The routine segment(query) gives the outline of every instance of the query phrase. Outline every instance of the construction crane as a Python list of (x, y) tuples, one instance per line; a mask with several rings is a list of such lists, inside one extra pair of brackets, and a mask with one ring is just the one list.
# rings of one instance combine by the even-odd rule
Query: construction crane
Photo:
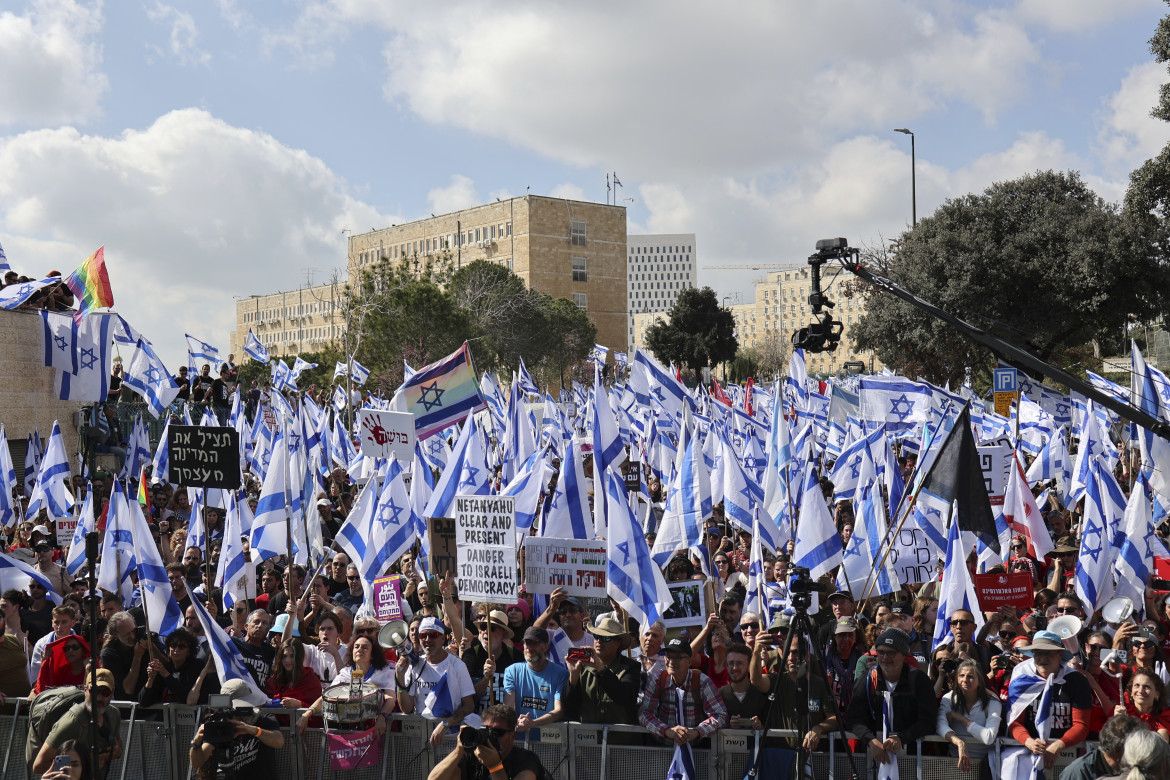
[(701, 270), (751, 270), (755, 271), (762, 270), (793, 270), (800, 267), (789, 264), (770, 264), (757, 263), (753, 264), (717, 265), (709, 265), (701, 266)]

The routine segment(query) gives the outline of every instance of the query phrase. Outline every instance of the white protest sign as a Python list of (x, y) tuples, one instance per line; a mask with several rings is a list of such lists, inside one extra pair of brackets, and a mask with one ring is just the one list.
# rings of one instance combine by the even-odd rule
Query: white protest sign
[(993, 507), (1003, 505), (1008, 473), (1011, 461), (1011, 447), (1005, 444), (999, 444), (991, 446), (977, 446), (979, 460), (990, 502)]
[(56, 536), (57, 546), (62, 547), (66, 547), (70, 545), (77, 525), (79, 521), (79, 517), (69, 516), (56, 518)]
[(456, 582), (460, 599), (508, 603), (516, 600), (518, 588), (515, 525), (515, 498), (510, 496), (461, 496), (456, 496), (454, 514), (457, 563)]
[[(906, 522), (892, 541), (889, 562), (900, 582), (906, 584), (933, 582), (937, 576), (935, 552), (921, 529), (913, 527), (911, 523)], [(880, 595), (875, 591), (873, 595)]]
[(606, 598), (607, 558), (607, 543), (603, 540), (562, 539), (539, 537), (527, 537), (524, 544), (525, 556), (525, 586), (528, 593), (551, 593), (558, 587), (563, 588), (571, 595), (586, 597)]
[(408, 412), (398, 412), (364, 408), (359, 411), (359, 431), (361, 452), (365, 455), (377, 458), (389, 458), (392, 454), (399, 462), (404, 464), (412, 461), (416, 436), (414, 416)]

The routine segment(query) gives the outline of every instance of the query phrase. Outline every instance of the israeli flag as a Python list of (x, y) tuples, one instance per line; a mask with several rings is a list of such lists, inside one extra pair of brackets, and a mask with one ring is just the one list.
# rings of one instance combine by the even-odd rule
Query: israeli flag
[(610, 470), (602, 475), (607, 496), (606, 506), (609, 513), (607, 520), (609, 535), (607, 542), (607, 593), (644, 627), (657, 621), (674, 602), (659, 566), (654, 563), (641, 526), (631, 508), (624, 483), (620, 477)]
[(605, 364), (609, 352), (609, 348), (595, 343), (595, 344), (591, 351), (589, 360), (600, 366)]
[[(119, 509), (127, 514), (134, 541), (136, 566), (139, 586), (144, 604), (147, 608), (148, 628), (163, 637), (182, 625), (184, 617), (175, 599), (165, 568), (166, 564), (153, 540), (149, 526), (137, 501), (121, 500)], [(120, 485), (117, 490), (121, 492)]]
[(90, 486), (83, 503), (69, 548), (65, 563), (66, 572), (72, 577), (76, 577), (86, 563), (85, 548), (85, 538), (87, 534), (95, 530), (95, 523), (92, 486)]
[(1120, 549), (1117, 559), (1117, 584), (1115, 596), (1129, 597), (1134, 604), (1142, 604), (1144, 597), (1145, 589), (1151, 575), (1154, 553), (1151, 543), (1154, 533), (1152, 504), (1146, 473), (1144, 468), (1136, 478), (1123, 517)]
[(165, 482), (169, 481), (169, 446), (168, 442), (170, 418), (168, 418), (164, 426), (157, 449), (155, 450), (154, 457), (152, 461), (152, 477), (155, 482)]
[(224, 540), (219, 563), (215, 577), (215, 584), (221, 588), (223, 593), (223, 609), (230, 609), (233, 603), (256, 597), (255, 564), (248, 562), (241, 540), (250, 530), (243, 523), (243, 513), (249, 511), (246, 504), (238, 503), (234, 495), (229, 495), (229, 503), (224, 524)]
[(1075, 592), (1081, 597), (1088, 615), (1102, 607), (1114, 594), (1113, 572), (1115, 552), (1112, 548), (1117, 529), (1125, 513), (1126, 499), (1111, 471), (1104, 468), (1099, 460), (1092, 461), (1092, 475), (1086, 488), (1084, 516), (1074, 580)]
[(258, 704), (268, 701), (268, 697), (264, 694), (248, 667), (244, 662), (239, 650), (219, 625), (209, 614), (198, 598), (192, 598), (192, 607), (201, 625), (208, 644), (210, 655), (214, 662), (221, 686), (230, 680), (243, 680), (247, 685), (249, 690), (248, 701)]
[(44, 365), (75, 374), (78, 366), (78, 356), (75, 344), (77, 333), (77, 325), (70, 314), (43, 310), (40, 312), (42, 319), (42, 334)]
[(423, 513), (423, 517), (448, 517), (456, 495), (461, 492), (460, 483), (469, 446), (472, 441), (479, 439), (474, 415), (469, 415), (465, 422), (454, 450), (441, 474)]
[[(1138, 436), (1143, 465), (1149, 469), (1149, 485), (1152, 490), (1164, 497), (1170, 498), (1170, 440), (1144, 428), (1138, 428)], [(1161, 401), (1158, 384), (1134, 341), (1131, 349), (1133, 370), (1132, 377), (1132, 395), (1137, 406), (1151, 416), (1165, 421), (1170, 420), (1170, 407), (1165, 406)]]
[(216, 370), (221, 362), (220, 351), (212, 345), (194, 337), (188, 334), (184, 334), (188, 344), (189, 357), (193, 364), (196, 359), (206, 361)]
[(374, 581), (385, 573), (412, 545), (417, 537), (417, 525), (403, 477), (403, 471), (396, 458), (391, 456), (376, 508), (372, 514), (365, 514), (351, 525), (348, 521), (338, 533), (337, 540), (357, 566), (365, 584), (366, 606), (371, 612), (373, 608)]
[(711, 491), (708, 472), (701, 450), (697, 435), (690, 435), (677, 465), (675, 477), (671, 484), (666, 508), (653, 550), (654, 562), (663, 567), (676, 550), (684, 550), (701, 543), (703, 522), (712, 514)]
[(4, 425), (0, 423), (0, 525), (6, 528), (11, 528), (17, 521), (18, 510), (13, 498), (13, 491), (17, 484), (14, 465), (9, 448)]
[(777, 529), (777, 541), (783, 545), (793, 536), (791, 491), (788, 474), (788, 468), (792, 460), (792, 449), (788, 424), (783, 414), (779, 410), (773, 416), (766, 449), (766, 463), (764, 471), (764, 497), (762, 511)]
[(77, 353), (77, 367), (75, 372), (56, 371), (54, 386), (60, 400), (99, 402), (106, 401), (112, 365), (111, 345), (114, 313), (90, 313), (77, 327), (75, 346)]
[(33, 580), (39, 583), (47, 590), (47, 599), (57, 606), (62, 603), (61, 595), (54, 590), (50, 581), (39, 572), (31, 565), (12, 557), (6, 553), (0, 552), (0, 591), (16, 590), (25, 591)]
[(304, 371), (317, 368), (319, 364), (307, 362), (298, 356), (295, 361), (290, 373), (290, 378), (294, 385)]
[(45, 287), (62, 282), (61, 277), (50, 277), (38, 281), (18, 283), (0, 289), (0, 308), (9, 310), (14, 309), (25, 303), (37, 292)]
[(371, 372), (355, 360), (351, 358), (350, 365), (350, 375), (355, 383), (360, 386), (364, 385)]
[(6, 272), (12, 270), (8, 260), (2, 246), (0, 246), (0, 272)]
[(179, 393), (179, 387), (153, 349), (145, 341), (139, 340), (123, 379), (123, 385), (141, 396), (146, 403), (148, 411), (157, 419), (161, 417)]
[(526, 536), (533, 524), (541, 503), (540, 498), (552, 473), (552, 468), (548, 461), (549, 448), (547, 446), (542, 450), (535, 452), (521, 465), (514, 479), (500, 490), (500, 495), (515, 497), (516, 529), (520, 537)]
[(251, 546), (254, 561), (259, 562), (287, 554), (290, 543), (287, 526), (288, 504), (288, 465), (289, 451), (283, 435), (278, 433), (274, 442), (272, 455), (266, 472), (251, 531)]
[[(121, 507), (126, 501), (120, 483), (116, 483), (110, 494), (105, 532), (102, 538), (97, 575), (97, 587), (120, 595), (123, 605), (135, 603), (136, 593), (131, 575), (136, 569), (134, 530), (127, 512)], [(154, 539), (147, 530), (147, 538)]]
[(68, 517), (74, 502), (69, 485), (70, 469), (69, 462), (59, 424), (55, 421), (45, 454), (41, 462), (25, 516), (34, 517), (41, 509), (45, 510), (50, 518)]
[(137, 415), (128, 442), (128, 453), (119, 476), (120, 479), (127, 480), (141, 473), (142, 467), (151, 460), (152, 454), (148, 432), (142, 420), (141, 415)]
[(562, 460), (560, 473), (550, 506), (546, 511), (541, 530), (541, 536), (553, 538), (594, 539), (596, 535), (588, 501), (585, 478), (582, 466), (583, 456), (579, 441), (574, 439), (566, 458)]
[(810, 462), (805, 471), (798, 527), (801, 533), (797, 534), (793, 557), (794, 565), (809, 568), (812, 579), (818, 578), (842, 563), (843, 546), (820, 487), (815, 464)]
[(952, 640), (948, 620), (954, 612), (961, 609), (969, 611), (973, 614), (976, 624), (976, 635), (985, 622), (975, 595), (973, 583), (966, 565), (967, 555), (962, 542), (963, 535), (957, 519), (951, 525), (948, 538), (943, 578), (939, 592), (939, 602), (932, 644), (932, 650), (942, 644)]
[(534, 395), (540, 395), (539, 389), (524, 363), (523, 357), (520, 355), (518, 359), (519, 365), (517, 373), (521, 388), (524, 393)]
[(253, 360), (262, 363), (268, 363), (270, 359), (269, 351), (267, 349), (250, 328), (249, 330), (244, 348), (245, 353)]

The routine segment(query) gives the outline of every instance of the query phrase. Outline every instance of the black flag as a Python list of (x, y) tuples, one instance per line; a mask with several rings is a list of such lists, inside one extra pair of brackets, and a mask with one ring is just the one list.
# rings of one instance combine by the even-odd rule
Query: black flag
[(941, 447), (928, 473), (922, 481), (921, 488), (951, 504), (958, 503), (953, 521), (958, 522), (960, 530), (973, 533), (989, 548), (1001, 553), (996, 525), (988, 494), (988, 486), (984, 478), (976, 443), (971, 428), (969, 406), (965, 406)]

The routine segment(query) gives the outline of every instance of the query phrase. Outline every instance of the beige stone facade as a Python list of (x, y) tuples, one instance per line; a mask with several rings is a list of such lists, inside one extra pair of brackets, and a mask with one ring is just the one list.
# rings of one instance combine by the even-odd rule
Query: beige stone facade
[(344, 339), (344, 319), (340, 313), (345, 284), (342, 280), (335, 283), (282, 292), (251, 296), (236, 302), (236, 329), (229, 335), (230, 351), (236, 355), (237, 363), (246, 362), (243, 349), (250, 328), (274, 357), (287, 356), (318, 351), (331, 342)]
[(54, 369), (43, 365), (42, 322), (39, 313), (32, 311), (0, 311), (0, 353), (3, 369), (0, 373), (0, 420), (3, 424), (18, 477), (22, 474), (27, 435), (38, 428), (43, 442), (47, 440), (55, 420), (59, 423), (72, 468), (76, 471), (76, 457), (79, 447), (79, 433), (75, 422), (81, 405), (76, 402), (58, 400), (54, 388)]
[(627, 299), (626, 212), (625, 207), (539, 196), (525, 195), (349, 237), (348, 268), (351, 283), (356, 282), (362, 270), (382, 258), (419, 267), (449, 251), (456, 269), (478, 259), (508, 266), (533, 289), (572, 300), (586, 310), (598, 329), (597, 342), (617, 351), (627, 351)]

